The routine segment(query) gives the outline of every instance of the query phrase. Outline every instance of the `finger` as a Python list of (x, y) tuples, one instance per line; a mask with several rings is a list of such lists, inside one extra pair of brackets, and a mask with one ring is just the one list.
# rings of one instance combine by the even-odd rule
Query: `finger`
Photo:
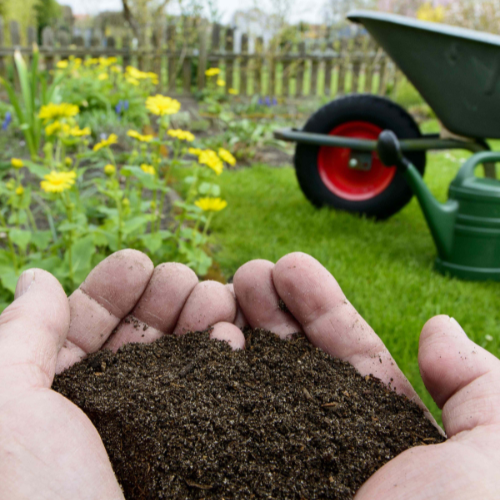
[(280, 298), (275, 288), (272, 275), (274, 266), (272, 262), (264, 260), (253, 260), (240, 267), (236, 273), (233, 282), (237, 301), (250, 325), (254, 328), (262, 328), (271, 331), (284, 338), (293, 333), (301, 331), (300, 326), (290, 313), (280, 309)]
[(370, 374), (393, 386), (398, 392), (423, 405), (414, 390), (400, 370), (381, 340), (348, 301), (333, 276), (314, 258), (302, 253), (292, 253), (280, 259), (273, 269), (273, 281), (277, 291), (290, 311), (300, 324), (311, 343), (333, 356), (348, 361), (363, 375)]
[(130, 315), (121, 322), (116, 332), (109, 339), (103, 347), (116, 351), (126, 343), (137, 342), (148, 343), (158, 339), (165, 334), (172, 333), (182, 310), (189, 296), (198, 282), (196, 274), (186, 266), (178, 263), (165, 263), (156, 267), (144, 293)]
[(69, 300), (71, 315), (70, 327), (66, 342), (61, 350), (57, 364), (58, 373), (80, 360), (88, 354), (96, 351), (101, 348), (118, 324), (133, 308), (143, 293), (153, 272), (153, 265), (150, 259), (144, 254), (135, 250), (122, 250), (113, 254), (100, 263), (89, 275), (83, 284), (71, 295)]
[(243, 312), (236, 299), (236, 296), (234, 291), (234, 287), (233, 283), (229, 283), (224, 286), (231, 292), (231, 293), (235, 299), (237, 304), (237, 310), (236, 315), (234, 321), (234, 325), (241, 329), (242, 329), (249, 325), (248, 321), (245, 316)]
[(177, 324), (174, 330), (175, 334), (181, 335), (190, 331), (203, 331), (219, 322), (226, 322), (233, 323), (236, 315), (236, 302), (230, 291), (223, 284), (213, 281), (205, 281), (196, 285), (189, 297), (181, 313)]
[(470, 340), (457, 322), (447, 316), (436, 316), (426, 323), (421, 333), (419, 347), (419, 366), (424, 383), (439, 407), (443, 409), (442, 418), (447, 433), (450, 437), (464, 430), (468, 430), (478, 426), (500, 422), (500, 360)]
[(245, 349), (245, 338), (243, 334), (240, 329), (231, 323), (225, 322), (221, 322), (214, 325), (212, 330), (210, 334), (210, 338), (215, 340), (224, 341), (230, 344), (231, 348), (234, 350)]
[(67, 334), (70, 318), (68, 300), (64, 291), (58, 281), (49, 273), (40, 269), (30, 269), (22, 274), (18, 282), (14, 302), (4, 310), (0, 317), (0, 377), (8, 386), (17, 387), (21, 384), (32, 386), (50, 387), (54, 376), (57, 356)]

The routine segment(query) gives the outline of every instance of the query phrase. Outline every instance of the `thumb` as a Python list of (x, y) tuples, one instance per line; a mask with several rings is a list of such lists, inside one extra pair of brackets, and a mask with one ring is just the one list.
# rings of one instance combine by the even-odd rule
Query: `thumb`
[(0, 316), (0, 374), (0, 379), (11, 387), (20, 385), (50, 387), (54, 376), (57, 356), (68, 331), (70, 315), (67, 297), (59, 282), (49, 273), (40, 269), (31, 269), (24, 272), (19, 279), (16, 289), (14, 302), (6, 308)]
[(481, 425), (500, 424), (500, 393), (498, 389), (500, 382), (500, 360), (470, 340), (456, 320), (447, 316), (436, 316), (425, 324), (420, 337), (419, 350), (419, 364), (422, 378), (428, 390), (439, 407), (443, 409), (442, 418), (448, 437)]

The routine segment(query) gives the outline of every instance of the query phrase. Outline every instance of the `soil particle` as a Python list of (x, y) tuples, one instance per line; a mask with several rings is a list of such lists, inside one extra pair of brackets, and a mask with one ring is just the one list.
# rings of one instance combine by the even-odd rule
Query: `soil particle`
[(169, 335), (151, 344), (127, 344), (117, 352), (98, 351), (55, 378), (53, 388), (77, 404), (89, 417), (99, 431), (127, 500), (166, 499), (240, 499), (255, 498), (278, 499), (350, 499), (366, 479), (393, 457), (413, 446), (438, 443), (444, 440), (416, 404), (399, 395), (372, 376), (363, 377), (349, 364), (329, 356), (313, 346), (300, 334), (285, 342), (271, 333), (256, 329), (245, 331), (247, 350), (232, 351), (226, 343), (210, 340), (208, 333), (190, 333), (180, 337)]

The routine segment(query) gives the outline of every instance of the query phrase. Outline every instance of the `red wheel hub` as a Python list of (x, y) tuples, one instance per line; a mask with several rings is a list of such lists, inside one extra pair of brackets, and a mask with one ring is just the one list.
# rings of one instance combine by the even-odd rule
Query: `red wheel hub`
[[(372, 155), (371, 169), (366, 171), (350, 168), (351, 149), (322, 146), (319, 150), (318, 157), (318, 169), (320, 177), (327, 188), (338, 197), (351, 201), (360, 201), (374, 198), (385, 190), (391, 182), (396, 172), (396, 167), (385, 167), (374, 151)], [(360, 121), (352, 121), (341, 124), (334, 129), (328, 134), (352, 138), (376, 140), (383, 130), (370, 122)]]

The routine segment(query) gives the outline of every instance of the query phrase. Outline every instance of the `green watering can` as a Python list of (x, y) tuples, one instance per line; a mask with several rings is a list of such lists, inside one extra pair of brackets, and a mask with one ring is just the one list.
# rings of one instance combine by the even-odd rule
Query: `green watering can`
[(398, 139), (392, 131), (386, 130), (380, 134), (377, 145), (378, 157), (387, 166), (395, 166), (403, 175), (418, 199), (436, 245), (438, 253), (435, 266), (439, 272), (465, 280), (491, 280), (500, 281), (500, 182), (493, 179), (475, 177), (474, 172), (477, 166), (487, 163), (493, 163), (500, 160), (500, 152), (483, 152), (475, 154), (464, 163), (449, 188), (449, 200), (443, 204), (438, 202), (431, 193), (416, 168), (403, 156)]

